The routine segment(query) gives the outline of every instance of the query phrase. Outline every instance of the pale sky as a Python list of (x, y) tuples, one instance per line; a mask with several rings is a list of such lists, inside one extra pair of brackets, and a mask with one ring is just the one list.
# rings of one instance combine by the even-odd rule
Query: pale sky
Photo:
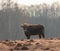
[(33, 5), (46, 3), (47, 4), (52, 4), (52, 3), (57, 1), (60, 2), (60, 0), (17, 0), (15, 1), (19, 4), (30, 5), (32, 4)]
[[(46, 4), (50, 4), (50, 6), (53, 2), (57, 2), (58, 1), (60, 4), (60, 0), (12, 0), (13, 1), (18, 3), (19, 4), (26, 5), (30, 6), (28, 5), (36, 5), (46, 3)], [(1, 2), (2, 1), (8, 1), (6, 0), (0, 0), (0, 4)]]

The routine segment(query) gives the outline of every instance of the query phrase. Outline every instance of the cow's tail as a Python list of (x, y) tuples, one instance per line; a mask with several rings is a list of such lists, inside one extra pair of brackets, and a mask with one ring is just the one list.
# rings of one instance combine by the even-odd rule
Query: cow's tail
[(43, 38), (45, 38), (44, 31), (44, 26), (42, 26), (41, 30), (41, 34)]
[(44, 26), (43, 29), (43, 35), (42, 33), (43, 38), (45, 38), (44, 31)]

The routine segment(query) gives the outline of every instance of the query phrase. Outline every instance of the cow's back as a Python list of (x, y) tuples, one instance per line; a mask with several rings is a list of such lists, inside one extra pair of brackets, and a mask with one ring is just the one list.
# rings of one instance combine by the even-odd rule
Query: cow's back
[(29, 33), (30, 34), (35, 35), (39, 34), (43, 32), (44, 28), (42, 25), (32, 25), (28, 27), (27, 30)]

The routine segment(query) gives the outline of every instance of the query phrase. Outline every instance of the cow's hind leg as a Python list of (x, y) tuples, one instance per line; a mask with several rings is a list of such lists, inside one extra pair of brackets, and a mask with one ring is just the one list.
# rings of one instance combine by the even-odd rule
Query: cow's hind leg
[(42, 32), (41, 31), (41, 35), (44, 39), (45, 37), (44, 32), (44, 28)]
[(42, 34), (42, 37), (45, 38), (45, 36), (46, 35)]

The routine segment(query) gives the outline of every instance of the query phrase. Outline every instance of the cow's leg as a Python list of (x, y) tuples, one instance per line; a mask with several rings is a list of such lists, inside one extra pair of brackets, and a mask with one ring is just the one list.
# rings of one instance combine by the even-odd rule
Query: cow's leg
[(41, 39), (41, 34), (39, 34), (39, 38)]
[(30, 35), (29, 34), (25, 34), (28, 40), (29, 38), (30, 40)]
[(27, 36), (27, 39), (30, 39), (30, 36)]
[(45, 38), (44, 32), (44, 28), (41, 33), (42, 37)]
[(46, 35), (42, 34), (43, 38), (45, 38), (45, 36)]

